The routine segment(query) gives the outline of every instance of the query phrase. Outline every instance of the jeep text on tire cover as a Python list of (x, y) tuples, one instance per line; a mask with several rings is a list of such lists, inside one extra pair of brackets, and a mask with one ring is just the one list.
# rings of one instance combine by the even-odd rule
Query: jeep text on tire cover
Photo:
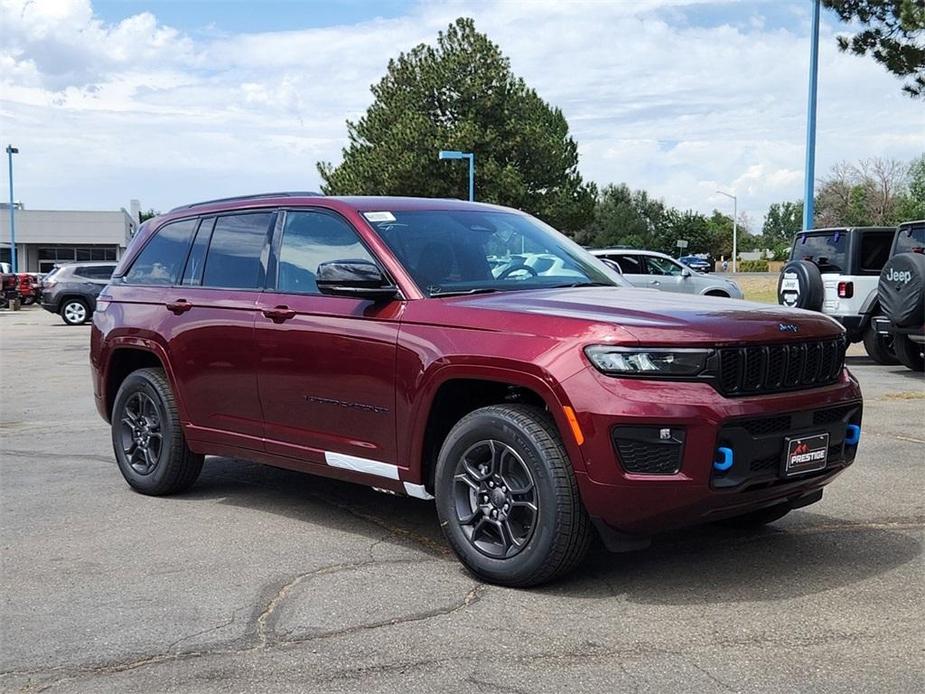
[[(775, 306), (630, 288), (618, 274), (564, 236), (526, 214), (498, 206), (450, 200), (326, 196), (280, 193), (187, 205), (143, 224), (97, 303), (90, 340), (94, 395), (99, 412), (110, 423), (114, 454), (122, 476), (135, 491), (152, 495), (176, 493), (194, 485), (205, 455), (231, 456), (368, 485), (383, 491), (434, 501), (446, 539), (466, 568), (487, 581), (516, 587), (543, 583), (579, 566), (594, 531), (610, 549), (638, 548), (659, 530), (711, 521), (745, 525), (770, 521), (821, 498), (823, 487), (855, 459), (860, 433), (862, 393), (843, 365), (846, 343), (840, 326), (821, 314)], [(785, 459), (795, 436), (808, 446), (812, 460)]]

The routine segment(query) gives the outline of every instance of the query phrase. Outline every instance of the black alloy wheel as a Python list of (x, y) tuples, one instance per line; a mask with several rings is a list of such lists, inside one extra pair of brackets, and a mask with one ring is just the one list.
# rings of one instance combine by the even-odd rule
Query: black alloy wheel
[(523, 460), (511, 446), (493, 439), (476, 442), (466, 450), (458, 461), (454, 478), (454, 495), (457, 521), (470, 544), (480, 552), (494, 558), (509, 558), (520, 552), (528, 543), (536, 525), (539, 503), (534, 480)]
[(148, 394), (142, 391), (135, 391), (125, 403), (120, 421), (121, 429), (121, 443), (127, 464), (139, 475), (149, 475), (156, 469), (163, 451), (163, 435), (160, 430), (161, 422), (163, 418), (157, 404)]

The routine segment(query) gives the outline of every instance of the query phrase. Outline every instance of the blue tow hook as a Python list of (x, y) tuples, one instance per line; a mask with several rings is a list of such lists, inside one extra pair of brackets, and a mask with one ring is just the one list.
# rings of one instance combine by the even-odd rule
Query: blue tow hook
[(854, 446), (858, 445), (860, 439), (861, 429), (859, 425), (853, 424), (848, 424), (846, 430), (846, 434), (843, 442), (847, 445)]
[(717, 449), (720, 459), (713, 462), (714, 469), (718, 471), (726, 471), (732, 467), (734, 458), (733, 449), (726, 447), (718, 447)]

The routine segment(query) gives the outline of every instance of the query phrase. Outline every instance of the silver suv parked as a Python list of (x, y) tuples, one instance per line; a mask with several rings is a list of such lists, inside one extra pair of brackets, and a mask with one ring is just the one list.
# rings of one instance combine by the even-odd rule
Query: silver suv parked
[(738, 285), (733, 281), (696, 272), (668, 255), (652, 251), (628, 249), (597, 249), (590, 251), (594, 256), (610, 261), (617, 266), (626, 280), (635, 286), (658, 289), (664, 291), (743, 299), (743, 294)]

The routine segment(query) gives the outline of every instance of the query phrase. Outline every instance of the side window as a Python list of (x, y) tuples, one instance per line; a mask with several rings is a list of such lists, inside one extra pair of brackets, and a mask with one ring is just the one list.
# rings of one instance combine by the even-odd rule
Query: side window
[(320, 212), (297, 211), (287, 213), (279, 254), (277, 288), (279, 292), (302, 293), (318, 293), (315, 278), (320, 263), (338, 260), (362, 260), (376, 262), (362, 244), (355, 230), (345, 221), (331, 214)]
[(212, 287), (247, 289), (261, 288), (263, 281), (263, 272), (261, 257), (271, 221), (275, 215), (271, 212), (261, 212), (217, 217), (208, 250), (203, 273), (202, 285)]
[(114, 268), (113, 266), (78, 266), (74, 271), (74, 275), (82, 278), (98, 280), (106, 280), (110, 279)]
[(205, 218), (201, 222), (188, 257), (181, 284), (187, 286), (196, 286), (200, 285), (207, 252), (216, 218)]
[(862, 274), (879, 274), (889, 257), (894, 233), (872, 232), (864, 233), (860, 241), (859, 260), (859, 267)]
[(192, 219), (172, 223), (158, 229), (142, 250), (124, 277), (126, 283), (155, 285), (170, 285), (176, 282), (186, 258), (190, 240), (198, 220)]
[(646, 258), (649, 274), (656, 275), (681, 275), (682, 268), (669, 259), (654, 256), (650, 256)]
[(618, 264), (624, 274), (646, 274), (642, 256), (626, 255), (607, 256)]

